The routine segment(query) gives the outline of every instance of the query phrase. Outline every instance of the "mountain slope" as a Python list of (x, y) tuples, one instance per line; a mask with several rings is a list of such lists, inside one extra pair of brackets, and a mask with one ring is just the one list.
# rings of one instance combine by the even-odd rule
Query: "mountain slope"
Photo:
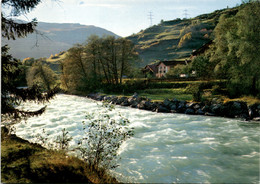
[(34, 33), (29, 35), (25, 38), (18, 39), (13, 41), (13, 40), (2, 39), (2, 45), (8, 44), (11, 47), (10, 52), (15, 58), (22, 59), (29, 57), (38, 58), (44, 57), (48, 57), (52, 54), (55, 54), (66, 50), (70, 48), (77, 43), (83, 43), (90, 35), (95, 34), (99, 36), (107, 35), (111, 35), (117, 37), (117, 35), (105, 29), (93, 26), (89, 26), (78, 24), (72, 24), (68, 23), (64, 24), (54, 23), (49, 23), (39, 22), (37, 27), (37, 31), (39, 34)]
[(143, 30), (136, 34), (132, 35), (127, 38), (133, 41), (140, 56), (143, 61), (138, 66), (144, 66), (156, 60), (167, 60), (179, 58), (185, 58), (189, 57), (194, 49), (197, 49), (206, 43), (213, 39), (212, 33), (214, 29), (218, 22), (219, 17), (223, 14), (232, 15), (237, 13), (238, 9), (236, 6), (236, 8), (219, 10), (209, 14), (204, 14), (191, 19), (177, 19), (169, 21), (163, 21), (159, 24)]

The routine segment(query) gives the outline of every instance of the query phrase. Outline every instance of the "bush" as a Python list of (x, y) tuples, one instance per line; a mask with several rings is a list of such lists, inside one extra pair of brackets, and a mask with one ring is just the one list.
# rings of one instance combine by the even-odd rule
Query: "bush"
[(82, 158), (96, 169), (99, 170), (104, 170), (116, 168), (118, 166), (116, 162), (117, 158), (117, 152), (120, 146), (126, 139), (130, 138), (133, 134), (133, 129), (128, 128), (129, 120), (123, 117), (119, 113), (119, 119), (114, 118), (110, 116), (109, 111), (113, 111), (113, 105), (106, 103), (102, 104), (106, 109), (97, 114), (91, 113), (93, 114), (87, 113), (86, 120), (82, 122), (84, 128), (83, 129), (85, 132), (85, 136), (79, 141), (77, 150), (79, 150)]
[(191, 93), (193, 96), (193, 101), (197, 101), (197, 102), (201, 101), (202, 97), (203, 89), (201, 84), (191, 84), (187, 86), (186, 91), (187, 93)]

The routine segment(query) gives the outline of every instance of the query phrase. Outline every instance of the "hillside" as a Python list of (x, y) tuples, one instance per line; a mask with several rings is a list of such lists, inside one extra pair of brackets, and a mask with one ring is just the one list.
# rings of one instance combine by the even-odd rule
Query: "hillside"
[(191, 19), (177, 19), (169, 21), (163, 21), (159, 24), (140, 31), (139, 33), (129, 36), (128, 39), (132, 40), (136, 46), (136, 48), (143, 62), (140, 63), (139, 66), (144, 66), (156, 60), (167, 60), (172, 59), (189, 57), (194, 49), (197, 49), (206, 43), (213, 39), (213, 31), (218, 22), (219, 17), (223, 14), (231, 15), (237, 13), (238, 8), (228, 9), (218, 10), (212, 13), (208, 14), (204, 14)]
[(15, 58), (22, 59), (29, 57), (35, 58), (48, 57), (52, 54), (55, 54), (67, 50), (77, 43), (83, 43), (90, 35), (95, 34), (99, 36), (110, 35), (118, 37), (119, 36), (105, 29), (93, 26), (88, 26), (79, 24), (61, 23), (63, 24), (55, 23), (50, 23), (38, 22), (37, 31), (39, 34), (34, 33), (29, 35), (25, 38), (13, 40), (2, 39), (2, 45), (8, 44), (11, 47), (10, 52)]

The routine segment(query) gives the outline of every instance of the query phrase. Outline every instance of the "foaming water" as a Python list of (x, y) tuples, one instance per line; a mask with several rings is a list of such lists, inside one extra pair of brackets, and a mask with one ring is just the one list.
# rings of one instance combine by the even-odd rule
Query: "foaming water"
[[(118, 168), (112, 172), (123, 182), (167, 183), (194, 183), (198, 182), (203, 183), (259, 183), (259, 148), (260, 138), (259, 134), (260, 130), (259, 124), (230, 119), (201, 116), (192, 116), (180, 114), (171, 114), (157, 113), (124, 107), (117, 106), (115, 111), (119, 112), (131, 122), (130, 126), (135, 128), (135, 133), (134, 137), (124, 142), (119, 151), (121, 159)], [(46, 112), (41, 116), (28, 119), (26, 123), (22, 123), (15, 125), (17, 135), (30, 141), (35, 142), (36, 135), (41, 133), (43, 128), (50, 135), (50, 139), (54, 139), (60, 134), (62, 129), (65, 128), (73, 138), (71, 144), (71, 148), (77, 145), (77, 141), (82, 137), (82, 122), (86, 112), (99, 112), (101, 107), (94, 101), (83, 97), (64, 95), (57, 95), (57, 97), (49, 103)], [(24, 108), (34, 108), (39, 105), (28, 104), (24, 104)]]

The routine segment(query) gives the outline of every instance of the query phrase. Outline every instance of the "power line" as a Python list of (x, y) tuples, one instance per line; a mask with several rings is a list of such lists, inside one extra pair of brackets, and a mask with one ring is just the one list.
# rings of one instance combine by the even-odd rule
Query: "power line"
[(186, 20), (189, 14), (187, 12), (189, 11), (186, 9), (185, 8), (183, 16), (184, 14), (185, 18)]
[(153, 16), (152, 12), (149, 12), (148, 17), (148, 18), (150, 21), (150, 26), (152, 26), (153, 25), (152, 20), (153, 20)]

